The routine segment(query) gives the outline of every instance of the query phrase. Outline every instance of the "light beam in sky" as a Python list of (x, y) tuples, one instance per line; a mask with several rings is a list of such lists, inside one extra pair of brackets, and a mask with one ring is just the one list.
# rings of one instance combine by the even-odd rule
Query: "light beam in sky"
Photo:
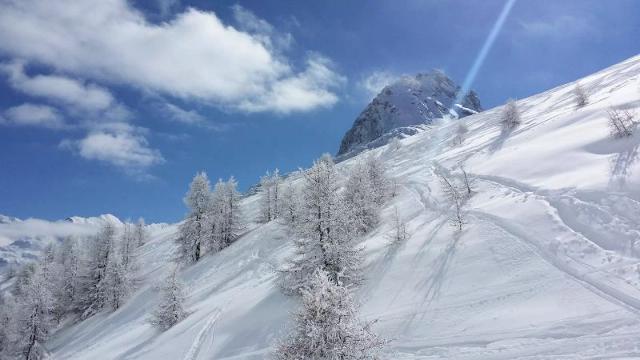
[(492, 47), (503, 26), (505, 21), (516, 1), (517, 0), (507, 0), (496, 22), (493, 26), (489, 34), (475, 60), (464, 81), (455, 103), (461, 103), (462, 99), (470, 89), (485, 59)]

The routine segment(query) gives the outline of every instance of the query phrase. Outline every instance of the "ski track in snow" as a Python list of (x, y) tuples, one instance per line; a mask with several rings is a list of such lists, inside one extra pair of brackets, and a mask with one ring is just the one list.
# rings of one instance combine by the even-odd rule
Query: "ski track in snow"
[(197, 360), (200, 351), (207, 338), (210, 345), (213, 341), (214, 335), (214, 327), (215, 323), (218, 319), (221, 313), (221, 309), (216, 309), (209, 317), (207, 321), (194, 340), (191, 346), (185, 355), (183, 360)]

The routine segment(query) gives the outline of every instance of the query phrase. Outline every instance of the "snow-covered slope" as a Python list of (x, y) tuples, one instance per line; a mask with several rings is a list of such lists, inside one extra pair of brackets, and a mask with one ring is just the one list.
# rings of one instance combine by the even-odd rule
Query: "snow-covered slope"
[[(605, 111), (610, 107), (640, 109), (640, 57), (636, 57), (579, 81), (590, 94), (589, 106), (575, 109), (571, 83), (517, 102), (524, 122), (509, 135), (501, 133), (499, 107), (464, 119), (470, 130), (462, 145), (451, 145), (457, 125), (455, 120), (441, 120), (418, 134), (402, 140), (399, 148), (380, 147), (369, 152), (381, 157), (398, 183), (398, 194), (382, 210), (382, 223), (362, 241), (367, 253), (367, 280), (359, 294), (364, 318), (378, 320), (374, 330), (391, 340), (385, 354), (390, 359), (627, 359), (640, 357), (640, 193), (639, 132), (627, 139), (610, 139)], [(158, 333), (145, 321), (159, 298), (152, 285), (170, 268), (176, 225), (152, 230), (152, 240), (140, 249), (144, 283), (124, 307), (113, 313), (103, 313), (81, 323), (61, 329), (47, 344), (55, 359), (267, 359), (274, 341), (284, 333), (296, 301), (282, 295), (275, 284), (276, 272), (293, 248), (285, 227), (275, 221), (261, 226), (253, 221), (257, 216), (258, 195), (245, 198), (242, 205), (248, 225), (245, 233), (235, 244), (183, 271), (180, 276), (188, 283), (188, 318), (164, 333)], [(447, 223), (447, 203), (434, 173), (462, 165), (475, 179), (475, 194), (465, 206), (468, 223), (459, 237)], [(407, 222), (411, 237), (401, 246), (388, 246), (392, 215), (396, 209)], [(339, 171), (346, 171), (361, 155), (338, 164)], [(286, 181), (302, 181), (294, 175)]]
[(420, 73), (414, 76), (404, 76), (386, 87), (368, 104), (342, 139), (338, 152), (339, 156), (350, 156), (368, 148), (375, 148), (387, 142), (378, 140), (386, 134), (393, 136), (400, 134), (411, 135), (415, 133), (414, 126), (422, 124), (429, 124), (433, 120), (451, 114), (462, 117), (481, 111), (480, 101), (475, 93), (471, 91), (463, 97), (460, 104), (455, 104), (460, 88), (441, 71), (435, 70), (428, 73)]

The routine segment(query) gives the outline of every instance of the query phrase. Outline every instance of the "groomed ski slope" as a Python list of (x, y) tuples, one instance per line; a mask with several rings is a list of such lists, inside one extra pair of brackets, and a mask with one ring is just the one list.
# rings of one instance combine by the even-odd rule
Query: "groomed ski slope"
[[(367, 256), (366, 282), (359, 292), (363, 318), (376, 321), (375, 330), (390, 340), (385, 359), (640, 359), (640, 167), (639, 157), (640, 131), (629, 139), (611, 140), (605, 111), (611, 106), (640, 111), (640, 57), (636, 57), (579, 81), (590, 94), (590, 104), (576, 110), (571, 83), (517, 102), (524, 122), (508, 136), (501, 134), (499, 107), (464, 119), (470, 130), (462, 146), (451, 145), (457, 122), (444, 120), (401, 142), (400, 149), (379, 148), (337, 165), (342, 173), (361, 157), (371, 153), (381, 157), (398, 183), (398, 193), (382, 210), (382, 222), (363, 242)], [(152, 286), (170, 267), (176, 226), (155, 229), (151, 241), (140, 250), (144, 282), (127, 304), (116, 312), (101, 314), (81, 323), (61, 329), (47, 344), (55, 359), (268, 359), (274, 340), (284, 335), (296, 301), (281, 295), (275, 283), (276, 271), (293, 249), (285, 227), (277, 222), (257, 225), (258, 196), (244, 198), (242, 205), (248, 223), (245, 234), (233, 245), (180, 273), (188, 285), (188, 318), (163, 334), (145, 323), (159, 296)], [(460, 163), (475, 179), (475, 194), (465, 206), (468, 224), (458, 236), (447, 222), (448, 205), (434, 173), (457, 167)], [(400, 246), (388, 246), (395, 208), (408, 224), (411, 237)]]

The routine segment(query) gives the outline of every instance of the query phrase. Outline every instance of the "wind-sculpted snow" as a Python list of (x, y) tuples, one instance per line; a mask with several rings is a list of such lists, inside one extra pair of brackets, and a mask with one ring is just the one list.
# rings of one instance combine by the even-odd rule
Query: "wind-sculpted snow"
[[(637, 359), (640, 328), (640, 164), (638, 157), (639, 132), (627, 139), (612, 139), (607, 126), (607, 110), (611, 107), (640, 112), (640, 56), (580, 80), (590, 99), (586, 107), (575, 106), (574, 84), (568, 84), (517, 102), (521, 123), (506, 133), (501, 126), (501, 107), (463, 118), (468, 130), (461, 143), (452, 141), (457, 135), (455, 121), (440, 120), (396, 144), (383, 146), (337, 164), (336, 169), (342, 176), (364, 156), (379, 156), (396, 182), (396, 194), (380, 211), (381, 222), (361, 240), (366, 256), (365, 282), (357, 294), (365, 321), (375, 320), (374, 331), (390, 340), (383, 357), (390, 359)], [(240, 238), (227, 248), (181, 270), (180, 277), (187, 284), (185, 308), (189, 316), (162, 334), (150, 325), (147, 319), (160, 297), (154, 286), (172, 267), (177, 226), (152, 229), (151, 240), (140, 249), (143, 284), (124, 306), (112, 313), (102, 313), (78, 324), (63, 326), (46, 345), (55, 359), (212, 359), (266, 359), (272, 354), (276, 341), (286, 335), (298, 300), (283, 296), (277, 284), (277, 273), (293, 250), (292, 235), (278, 220), (260, 225), (259, 194), (244, 198), (240, 206), (248, 224)], [(444, 193), (437, 174), (459, 175), (461, 165), (474, 180), (472, 196), (462, 205), (467, 220), (461, 232), (448, 225), (451, 205)], [(390, 244), (396, 215), (406, 224), (407, 240)], [(286, 177), (285, 184), (301, 185), (299, 174)]]

